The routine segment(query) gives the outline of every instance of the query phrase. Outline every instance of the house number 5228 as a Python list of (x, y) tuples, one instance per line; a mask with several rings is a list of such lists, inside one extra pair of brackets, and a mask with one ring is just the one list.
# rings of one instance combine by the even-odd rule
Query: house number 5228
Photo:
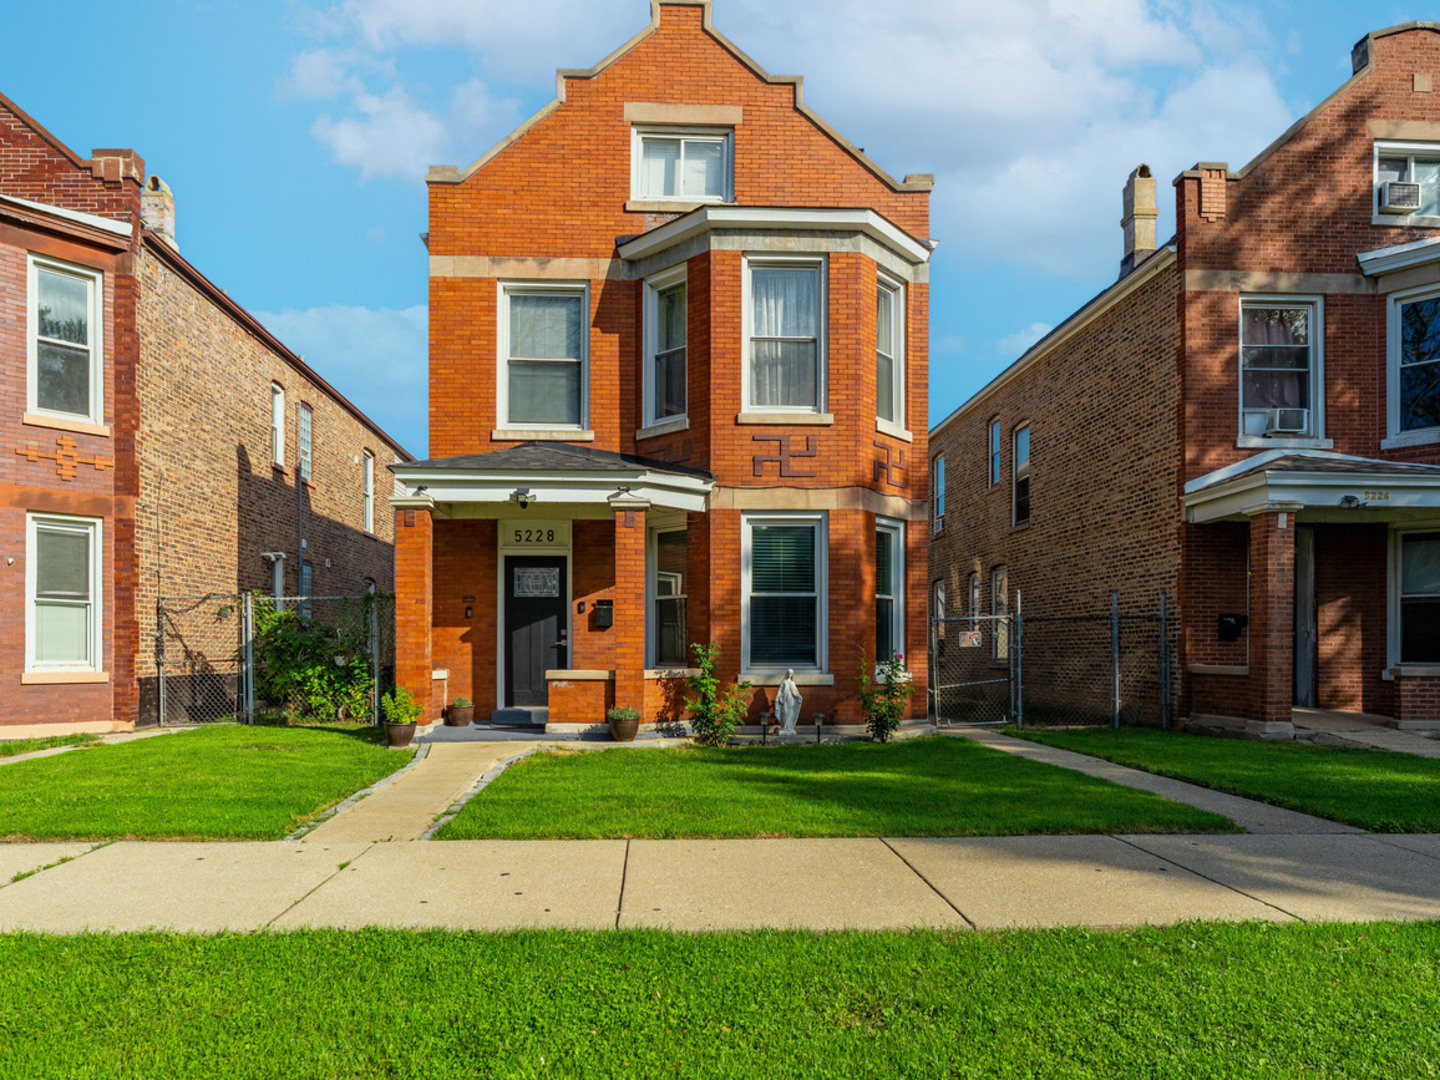
[(553, 544), (555, 540), (555, 533), (553, 529), (515, 529), (513, 533), (513, 544)]

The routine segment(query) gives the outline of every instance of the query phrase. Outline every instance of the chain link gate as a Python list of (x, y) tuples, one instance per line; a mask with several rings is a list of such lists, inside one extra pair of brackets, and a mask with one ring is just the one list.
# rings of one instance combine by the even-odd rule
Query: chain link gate
[(930, 681), (931, 713), (941, 727), (956, 724), (1002, 724), (1016, 718), (1018, 679), (1016, 639), (1018, 623), (1015, 617), (1007, 614), (942, 617), (932, 619), (930, 638)]
[(225, 722), (261, 723), (358, 721), (378, 724), (380, 692), (394, 680), (394, 598), (377, 592), (354, 595), (277, 597), (229, 594), (159, 598), (157, 614), (157, 658), (159, 721), (162, 725)]

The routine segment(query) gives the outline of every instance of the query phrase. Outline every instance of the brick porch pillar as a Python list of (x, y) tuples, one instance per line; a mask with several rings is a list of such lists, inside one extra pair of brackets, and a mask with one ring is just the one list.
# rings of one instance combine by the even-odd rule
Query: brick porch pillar
[(1295, 515), (1293, 510), (1253, 514), (1250, 519), (1250, 588), (1249, 665), (1253, 707), (1246, 731), (1259, 738), (1293, 738), (1292, 709), (1294, 701), (1294, 601)]
[(432, 701), (433, 527), (433, 500), (426, 498), (392, 499), (395, 510), (395, 580), (396, 602), (395, 615), (396, 685), (409, 690), (422, 709), (420, 723), (430, 723), (438, 714), (438, 704)]
[(615, 708), (630, 707), (644, 712), (646, 619), (646, 513), (650, 504), (623, 491), (609, 500), (615, 516), (614, 569), (614, 620)]

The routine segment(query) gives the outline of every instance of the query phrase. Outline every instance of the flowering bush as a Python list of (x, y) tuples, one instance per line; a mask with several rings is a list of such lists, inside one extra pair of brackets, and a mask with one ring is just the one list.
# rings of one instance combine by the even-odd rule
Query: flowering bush
[(886, 743), (903, 720), (912, 688), (909, 674), (904, 665), (903, 655), (895, 654), (873, 666), (867, 655), (862, 650), (860, 673), (858, 679), (858, 691), (866, 726), (873, 741)]

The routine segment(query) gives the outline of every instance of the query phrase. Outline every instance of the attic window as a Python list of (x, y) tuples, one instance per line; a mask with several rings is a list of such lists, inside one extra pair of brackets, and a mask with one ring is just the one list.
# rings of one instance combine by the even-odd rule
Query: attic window
[(1375, 213), (1387, 223), (1402, 223), (1413, 217), (1440, 218), (1440, 143), (1377, 143), (1375, 147)]
[(722, 129), (689, 129), (637, 127), (632, 129), (632, 199), (654, 201), (729, 202), (733, 181), (733, 132)]

